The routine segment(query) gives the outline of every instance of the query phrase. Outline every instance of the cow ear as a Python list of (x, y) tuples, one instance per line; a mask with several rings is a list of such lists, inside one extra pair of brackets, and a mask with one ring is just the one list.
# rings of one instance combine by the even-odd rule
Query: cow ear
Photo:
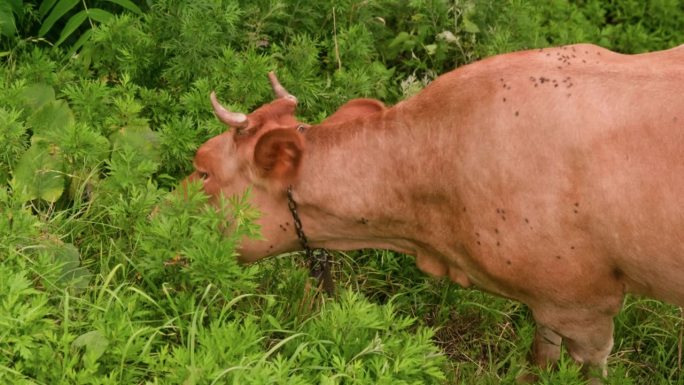
[(296, 179), (303, 153), (304, 141), (301, 134), (295, 130), (280, 128), (265, 132), (257, 141), (254, 152), (254, 160), (259, 176), (279, 184), (284, 187), (292, 183)]

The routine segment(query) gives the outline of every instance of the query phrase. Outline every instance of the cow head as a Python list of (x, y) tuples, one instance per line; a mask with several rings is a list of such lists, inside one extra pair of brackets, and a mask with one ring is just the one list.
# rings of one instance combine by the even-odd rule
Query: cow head
[[(209, 140), (199, 148), (194, 159), (195, 171), (189, 176), (188, 180), (201, 180), (205, 192), (214, 198), (220, 194), (226, 197), (243, 193), (251, 187), (251, 202), (262, 214), (258, 222), (264, 239), (244, 239), (238, 250), (240, 261), (250, 262), (264, 257), (298, 249), (299, 245), (291, 215), (288, 208), (286, 190), (297, 180), (304, 154), (305, 140), (298, 127), (305, 126), (294, 117), (297, 99), (286, 91), (278, 81), (274, 74), (270, 72), (269, 77), (277, 99), (264, 105), (247, 115), (230, 111), (219, 103), (215, 94), (210, 95), (215, 115), (231, 129)], [(385, 108), (381, 102), (371, 99), (356, 99), (347, 103), (321, 123), (334, 126), (347, 120), (377, 112)]]
[[(226, 197), (243, 194), (248, 188), (252, 188), (251, 203), (262, 212), (262, 217), (259, 221), (264, 240), (243, 240), (239, 253), (241, 261), (249, 262), (265, 256), (272, 255), (297, 248), (298, 242), (292, 227), (292, 220), (286, 203), (286, 188), (296, 180), (304, 149), (304, 140), (297, 127), (302, 125), (294, 116), (297, 99), (286, 91), (278, 81), (274, 74), (270, 72), (269, 77), (276, 97), (274, 101), (264, 105), (247, 115), (230, 111), (219, 103), (214, 93), (210, 94), (214, 112), (219, 120), (231, 128), (201, 145), (194, 158), (195, 171), (189, 176), (187, 180), (200, 180), (206, 193), (214, 198), (220, 194)], [(281, 230), (288, 227), (289, 232)]]

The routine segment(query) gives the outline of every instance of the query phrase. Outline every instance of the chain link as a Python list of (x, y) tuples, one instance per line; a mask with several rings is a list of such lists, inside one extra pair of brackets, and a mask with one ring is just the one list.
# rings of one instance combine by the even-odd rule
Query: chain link
[[(297, 209), (297, 205), (293, 198), (292, 191), (292, 185), (287, 188), (288, 206), (293, 218), (295, 230), (301, 246), (305, 252), (306, 257), (309, 262), (310, 274), (319, 280), (319, 286), (322, 285), (325, 291), (330, 295), (334, 294), (334, 285), (330, 269), (331, 256), (327, 250), (323, 249), (312, 250), (308, 244), (308, 240), (303, 230), (303, 227)], [(316, 251), (318, 251), (319, 256), (316, 256)]]

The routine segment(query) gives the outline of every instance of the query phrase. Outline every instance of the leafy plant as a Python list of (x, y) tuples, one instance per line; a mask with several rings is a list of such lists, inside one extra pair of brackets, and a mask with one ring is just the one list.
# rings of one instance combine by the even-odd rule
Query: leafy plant
[(47, 347), (46, 341), (52, 341), (56, 326), (50, 315), (51, 309), (48, 302), (48, 296), (35, 288), (33, 284), (24, 271), (17, 271), (3, 264), (0, 268), (0, 323), (4, 332), (0, 336), (0, 349), (3, 353), (0, 357), (0, 365), (6, 370), (0, 371), (0, 378), (7, 382), (16, 383), (27, 383), (27, 377), (24, 372), (28, 373), (44, 363), (41, 359)]
[[(83, 9), (71, 15), (62, 28), (60, 32), (59, 39), (54, 43), (57, 47), (68, 38), (87, 21), (91, 28), (82, 34), (76, 41), (70, 51), (77, 51), (90, 37), (95, 23), (106, 23), (112, 19), (114, 15), (105, 9), (94, 7), (88, 7), (85, 2), (77, 0), (43, 0), (38, 10), (38, 12), (41, 22), (41, 26), (38, 32), (38, 36), (44, 37), (54, 27), (57, 22), (72, 11), (80, 4)], [(99, 3), (111, 3), (116, 4), (133, 13), (141, 15), (142, 11), (139, 7), (129, 0), (104, 0)]]
[(0, 36), (11, 37), (17, 33), (16, 18), (17, 17), (22, 15), (24, 11), (21, 0), (7, 0), (7, 1), (0, 3)]
[(5, 185), (9, 182), (10, 170), (14, 168), (18, 157), (25, 151), (27, 143), (27, 130), (20, 118), (20, 112), (14, 109), (8, 110), (4, 108), (0, 108), (0, 125), (3, 129), (0, 133), (0, 185)]

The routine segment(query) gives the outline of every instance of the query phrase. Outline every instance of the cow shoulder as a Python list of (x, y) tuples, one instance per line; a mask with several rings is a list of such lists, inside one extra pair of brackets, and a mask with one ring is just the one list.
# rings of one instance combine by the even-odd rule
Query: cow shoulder
[(379, 100), (367, 98), (361, 98), (357, 99), (354, 99), (344, 104), (335, 112), (323, 121), (322, 123), (330, 124), (341, 123), (348, 120), (380, 112), (386, 109), (386, 106)]

